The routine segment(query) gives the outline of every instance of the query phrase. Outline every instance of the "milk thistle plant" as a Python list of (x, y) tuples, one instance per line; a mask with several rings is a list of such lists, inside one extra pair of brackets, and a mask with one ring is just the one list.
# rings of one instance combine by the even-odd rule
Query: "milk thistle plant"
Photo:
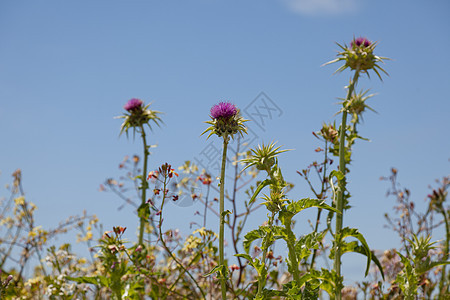
[(124, 132), (128, 135), (129, 130), (133, 129), (133, 137), (137, 133), (141, 134), (144, 149), (143, 154), (143, 168), (142, 173), (139, 177), (141, 184), (140, 188), (141, 192), (141, 204), (137, 211), (140, 219), (139, 234), (139, 238), (138, 242), (141, 246), (143, 243), (144, 229), (146, 225), (150, 212), (146, 197), (146, 192), (148, 188), (147, 177), (147, 173), (148, 157), (150, 154), (149, 150), (151, 145), (147, 144), (145, 129), (146, 124), (150, 130), (152, 129), (151, 124), (155, 124), (159, 126), (162, 122), (161, 118), (159, 116), (161, 112), (149, 109), (150, 104), (144, 106), (144, 102), (140, 99), (132, 98), (124, 105), (125, 114), (117, 118), (123, 118), (124, 120), (121, 126), (120, 135)]
[[(343, 231), (343, 218), (344, 208), (347, 206), (349, 195), (346, 189), (346, 164), (350, 162), (351, 153), (350, 148), (357, 136), (356, 131), (356, 125), (358, 118), (368, 106), (364, 103), (371, 96), (365, 96), (367, 92), (355, 93), (355, 89), (361, 74), (365, 74), (370, 77), (369, 71), (374, 71), (382, 81), (380, 72), (387, 74), (385, 70), (378, 65), (387, 58), (376, 56), (374, 52), (377, 43), (361, 37), (351, 40), (350, 46), (337, 44), (343, 50), (338, 53), (338, 57), (324, 65), (343, 61), (345, 64), (338, 68), (336, 72), (341, 72), (348, 69), (354, 72), (353, 77), (347, 87), (347, 96), (342, 102), (342, 119), (339, 132), (338, 148), (339, 162), (339, 171), (330, 174), (338, 179), (338, 187), (336, 193), (335, 203), (337, 210), (341, 213), (336, 215), (336, 219), (334, 249), (334, 269), (338, 278), (341, 278), (341, 256), (345, 247), (343, 243), (344, 232)], [(356, 117), (355, 126), (347, 128), (347, 116), (349, 113)], [(341, 294), (342, 284), (336, 286), (336, 299), (341, 299)], [(364, 245), (362, 235), (358, 233), (358, 238)], [(370, 262), (371, 256), (370, 250), (367, 255)]]
[(202, 134), (202, 135), (209, 131), (208, 139), (211, 135), (215, 134), (223, 139), (223, 151), (221, 167), (220, 182), (219, 214), (220, 216), (219, 239), (219, 265), (208, 273), (218, 272), (221, 285), (221, 289), (222, 299), (226, 299), (226, 284), (228, 269), (224, 260), (224, 232), (225, 216), (231, 212), (224, 210), (225, 171), (226, 163), (227, 148), (230, 138), (234, 139), (234, 134), (238, 134), (242, 135), (247, 132), (244, 122), (248, 121), (242, 118), (237, 107), (233, 104), (229, 102), (221, 102), (211, 108), (210, 113), (211, 121), (207, 121), (206, 123), (211, 125)]
[[(259, 184), (249, 202), (255, 201), (261, 191), (266, 187), (270, 187), (270, 194), (262, 196), (263, 202), (269, 212), (268, 216), (269, 220), (258, 228), (247, 233), (244, 240), (244, 249), (247, 253), (236, 255), (248, 260), (249, 265), (253, 267), (258, 273), (258, 287), (255, 299), (269, 299), (275, 296), (281, 296), (290, 299), (313, 299), (318, 297), (319, 288), (325, 289), (331, 294), (331, 278), (328, 272), (320, 272), (312, 270), (308, 273), (302, 275), (299, 269), (301, 262), (306, 260), (311, 253), (311, 249), (317, 249), (325, 234), (324, 232), (313, 232), (297, 239), (292, 229), (294, 216), (308, 208), (315, 207), (339, 213), (336, 209), (328, 205), (321, 199), (304, 198), (299, 200), (289, 200), (286, 194), (289, 189), (289, 185), (283, 178), (281, 170), (278, 165), (278, 155), (288, 150), (280, 150), (280, 146), (276, 147), (274, 142), (251, 150), (252, 154), (241, 162), (245, 164), (247, 168), (253, 166), (267, 173), (267, 178)], [(283, 291), (265, 289), (270, 266), (267, 262), (271, 255), (269, 250), (278, 238), (286, 242), (288, 253), (287, 263), (288, 271), (292, 276), (293, 280), (283, 285)], [(261, 243), (262, 257), (254, 258), (249, 255), (249, 250), (252, 242), (259, 239), (263, 240)], [(283, 226), (273, 224), (279, 220)]]

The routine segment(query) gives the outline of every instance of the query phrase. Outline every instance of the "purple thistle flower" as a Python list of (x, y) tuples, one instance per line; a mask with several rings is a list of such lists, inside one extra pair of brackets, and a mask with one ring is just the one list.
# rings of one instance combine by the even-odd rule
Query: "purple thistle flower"
[(351, 42), (351, 47), (353, 48), (355, 44), (358, 47), (362, 46), (367, 47), (369, 47), (371, 45), (371, 41), (364, 37), (359, 37), (355, 39)]
[(143, 101), (139, 99), (135, 98), (132, 98), (124, 105), (124, 109), (130, 112), (131, 111), (132, 111), (139, 108), (143, 105)]
[(216, 119), (221, 118), (228, 118), (236, 115), (238, 111), (238, 110), (234, 104), (227, 102), (221, 102), (216, 105), (213, 106), (210, 111), (212, 118)]

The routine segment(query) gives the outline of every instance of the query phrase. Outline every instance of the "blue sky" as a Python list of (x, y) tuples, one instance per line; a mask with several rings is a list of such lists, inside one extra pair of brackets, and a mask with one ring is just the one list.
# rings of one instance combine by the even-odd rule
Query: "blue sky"
[[(83, 209), (98, 216), (106, 228), (116, 225), (129, 227), (128, 237), (132, 239), (137, 221), (130, 208), (118, 211), (121, 201), (112, 194), (99, 192), (98, 187), (106, 178), (121, 175), (117, 167), (124, 156), (142, 153), (140, 141), (118, 136), (120, 121), (112, 117), (122, 114), (124, 103), (134, 96), (153, 103), (151, 108), (164, 112), (162, 128), (156, 128), (150, 136), (150, 143), (158, 145), (150, 159), (151, 168), (155, 168), (165, 162), (177, 165), (197, 157), (209, 142), (199, 135), (206, 127), (210, 107), (220, 100), (230, 100), (242, 108), (247, 107), (263, 91), (280, 110), (262, 129), (252, 124), (258, 139), (255, 143), (277, 141), (286, 148), (296, 149), (280, 156), (284, 177), (296, 185), (292, 198), (311, 196), (306, 185), (296, 172), (320, 157), (313, 151), (319, 145), (310, 132), (320, 129), (322, 122), (332, 120), (337, 108), (337, 97), (344, 97), (350, 72), (332, 75), (337, 66), (320, 66), (335, 57), (338, 48), (334, 42), (347, 43), (354, 37), (365, 36), (379, 43), (376, 54), (393, 58), (384, 65), (390, 75), (381, 82), (376, 78), (360, 80), (359, 88), (369, 88), (378, 95), (370, 102), (378, 114), (367, 113), (360, 132), (372, 142), (357, 142), (349, 180), (353, 207), (345, 218), (345, 225), (359, 227), (373, 248), (385, 249), (399, 246), (396, 235), (384, 228), (384, 213), (390, 211), (394, 203), (384, 195), (389, 184), (379, 181), (379, 176), (388, 175), (392, 166), (398, 168), (400, 181), (412, 190), (413, 198), (421, 205), (428, 192), (428, 185), (449, 172), (449, 145), (448, 130), (450, 106), (448, 96), (450, 60), (447, 51), (450, 47), (450, 2), (444, 1), (275, 0), (271, 1), (17, 1), (1, 0), (0, 5), (0, 137), (2, 143), (0, 166), (2, 186), (11, 180), (10, 174), (17, 168), (22, 168), (27, 199), (38, 204), (37, 220), (46, 227), (54, 226), (68, 215), (81, 213)], [(168, 208), (166, 223), (181, 228), (185, 233), (197, 207), (178, 207), (173, 205)], [(345, 272), (361, 277), (363, 272), (352, 256)], [(256, 227), (263, 220), (255, 219), (251, 223)], [(299, 225), (298, 234), (308, 229)]]

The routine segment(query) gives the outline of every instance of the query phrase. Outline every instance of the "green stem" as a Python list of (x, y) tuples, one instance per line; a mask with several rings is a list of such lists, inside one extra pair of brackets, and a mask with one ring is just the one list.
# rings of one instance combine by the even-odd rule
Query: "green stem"
[(138, 209), (138, 215), (140, 215), (139, 239), (139, 245), (143, 245), (143, 239), (145, 224), (147, 220), (146, 220), (144, 216), (140, 210), (145, 206), (146, 200), (146, 191), (148, 187), (148, 184), (146, 179), (147, 173), (147, 166), (149, 153), (147, 144), (145, 131), (143, 126), (140, 127), (141, 131), (141, 134), (143, 142), (144, 150), (144, 155), (143, 160), (144, 158), (143, 172), (141, 180), (142, 185), (141, 186), (142, 191), (141, 192), (141, 205)]
[[(341, 125), (340, 129), (339, 146), (339, 171), (344, 175), (343, 179), (339, 181), (339, 187), (337, 195), (337, 199), (336, 208), (340, 213), (336, 215), (335, 250), (335, 254), (334, 269), (339, 279), (341, 276), (341, 254), (340, 247), (341, 239), (339, 236), (342, 230), (343, 220), (344, 194), (346, 187), (346, 160), (345, 158), (347, 151), (345, 146), (346, 136), (347, 110), (346, 105), (351, 98), (359, 76), (359, 68), (357, 68), (354, 75), (353, 79), (350, 83), (348, 87), (348, 91), (346, 99), (344, 106)], [(339, 285), (336, 285), (335, 300), (341, 300), (341, 291), (342, 287), (340, 283)]]
[[(449, 252), (450, 244), (449, 246), (450, 240), (450, 227), (446, 212), (444, 207), (442, 207), (442, 212), (444, 219), (446, 232), (446, 236), (445, 243), (443, 261), (447, 261), (449, 257)], [(450, 283), (445, 287), (446, 275), (446, 265), (443, 265), (443, 268), (441, 278), (439, 285), (439, 290), (440, 296), (445, 296), (448, 291)]]
[[(266, 266), (266, 259), (269, 246), (269, 240), (273, 238), (273, 234), (271, 230), (264, 238), (262, 245), (263, 252), (262, 257), (262, 262), (264, 266), (263, 271), (259, 276), (258, 283), (258, 289), (257, 296), (263, 297), (262, 296), (263, 288), (265, 287), (266, 283), (266, 279), (268, 271), (268, 269)], [(275, 212), (272, 212), (272, 216), (270, 218), (269, 216), (269, 221), (267, 226), (270, 228), (272, 227), (275, 214)]]
[(290, 219), (284, 224), (288, 237), (286, 241), (288, 248), (288, 254), (292, 267), (292, 273), (294, 280), (298, 283), (296, 284), (300, 285), (300, 277), (299, 268), (298, 270), (299, 263), (297, 259), (296, 251), (295, 250), (295, 245), (290, 241), (295, 241), (296, 239), (295, 235), (292, 231), (291, 226), (291, 221)]
[[(228, 136), (225, 135), (223, 145), (223, 152), (221, 169), (220, 186), (220, 197), (219, 201), (220, 209), (220, 217), (219, 240), (219, 266), (225, 266), (224, 259), (224, 226), (225, 222), (224, 209), (224, 199), (225, 177), (226, 155), (227, 151), (228, 141)], [(220, 277), (221, 289), (222, 299), (225, 300), (226, 298), (226, 281), (225, 274), (222, 274), (221, 279)]]

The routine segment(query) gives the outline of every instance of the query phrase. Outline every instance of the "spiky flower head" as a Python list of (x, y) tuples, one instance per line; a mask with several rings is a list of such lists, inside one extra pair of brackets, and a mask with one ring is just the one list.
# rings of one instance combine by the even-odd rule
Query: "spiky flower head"
[(266, 171), (269, 178), (258, 185), (257, 190), (249, 203), (252, 203), (255, 199), (258, 192), (267, 185), (270, 185), (270, 196), (264, 194), (264, 204), (270, 212), (278, 212), (287, 200), (285, 196), (286, 189), (289, 185), (284, 181), (280, 168), (279, 168), (277, 159), (278, 155), (289, 150), (280, 150), (281, 146), (276, 146), (275, 141), (267, 145), (263, 144), (250, 150), (251, 154), (246, 158), (239, 161), (245, 165), (244, 170), (253, 166), (260, 170)]
[(241, 163), (245, 164), (244, 170), (254, 165), (258, 170), (267, 170), (265, 171), (271, 170), (273, 166), (277, 163), (276, 159), (279, 154), (290, 150), (287, 149), (283, 150), (278, 150), (282, 147), (280, 146), (277, 147), (275, 142), (271, 142), (270, 144), (266, 145), (265, 144), (259, 145), (255, 148), (250, 150), (252, 155), (240, 161)]
[(204, 123), (212, 125), (206, 129), (202, 134), (203, 134), (209, 131), (208, 139), (212, 134), (216, 134), (220, 137), (228, 138), (229, 137), (234, 138), (234, 134), (239, 133), (243, 137), (243, 133), (247, 133), (247, 130), (243, 123), (247, 121), (240, 116), (240, 112), (238, 108), (233, 104), (229, 102), (220, 102), (213, 106), (210, 111), (210, 116), (212, 120)]
[(339, 97), (343, 106), (340, 112), (345, 110), (352, 115), (352, 122), (356, 124), (363, 119), (362, 114), (368, 109), (376, 113), (376, 111), (367, 105), (366, 101), (376, 94), (372, 94), (366, 95), (370, 90), (362, 91), (362, 90), (358, 93), (352, 94), (351, 98), (348, 100)]
[(327, 65), (336, 62), (343, 61), (346, 63), (335, 71), (337, 72), (341, 72), (348, 68), (366, 74), (370, 77), (368, 71), (373, 70), (382, 81), (380, 71), (387, 75), (387, 73), (379, 64), (380, 62), (384, 63), (383, 59), (384, 60), (389, 58), (376, 56), (374, 53), (375, 47), (376, 49), (377, 42), (373, 42), (368, 39), (364, 37), (352, 38), (354, 39), (350, 42), (350, 46), (337, 44), (342, 50), (342, 51), (338, 53), (337, 58), (323, 65)]
[(150, 104), (144, 106), (144, 102), (140, 99), (132, 98), (123, 106), (126, 111), (122, 116), (116, 118), (123, 118), (124, 122), (122, 123), (121, 128), (120, 135), (124, 132), (128, 135), (128, 131), (132, 128), (134, 133), (137, 131), (141, 132), (146, 124), (152, 130), (151, 123), (153, 123), (159, 126), (162, 121), (159, 116), (161, 112), (149, 109)]
[(323, 123), (321, 130), (317, 132), (313, 132), (313, 135), (318, 138), (319, 138), (320, 135), (324, 140), (332, 143), (333, 144), (337, 143), (338, 139), (339, 133), (336, 129), (336, 123), (330, 124)]

